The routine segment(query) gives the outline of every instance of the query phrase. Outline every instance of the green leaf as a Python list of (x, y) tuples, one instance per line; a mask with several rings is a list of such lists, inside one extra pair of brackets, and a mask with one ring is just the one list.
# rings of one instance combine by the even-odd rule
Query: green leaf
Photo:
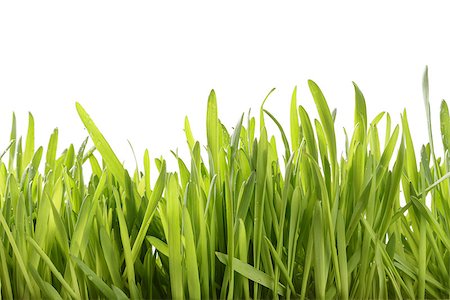
[(29, 119), (27, 135), (25, 149), (23, 154), (22, 163), (22, 170), (24, 170), (28, 165), (30, 163), (34, 153), (34, 138), (35, 140), (34, 131), (34, 120), (33, 116), (30, 112), (29, 115)]
[(219, 124), (217, 108), (217, 104), (216, 95), (214, 91), (215, 90), (211, 90), (208, 100), (206, 125), (207, 133), (207, 141), (209, 150), (211, 154), (211, 158), (213, 162), (214, 169), (214, 173), (218, 173), (218, 166), (219, 144)]
[[(67, 291), (70, 295), (72, 297), (76, 299), (79, 299), (79, 297), (71, 287), (66, 281), (62, 275), (55, 266), (51, 260), (47, 255), (32, 238), (28, 236), (27, 240), (37, 252), (42, 259), (49, 268), (56, 278)], [(38, 274), (36, 270), (30, 265), (29, 266), (37, 273), (34, 275)]]
[[(270, 276), (265, 273), (261, 271), (256, 269), (250, 265), (236, 258), (233, 258), (233, 262), (234, 270), (243, 276), (269, 289), (273, 290), (274, 285), (273, 280)], [(228, 258), (227, 254), (216, 252), (216, 255), (220, 262), (226, 265), (228, 264)], [(278, 283), (278, 294), (284, 297), (286, 289), (281, 283)]]
[(117, 253), (115, 251), (111, 238), (106, 231), (103, 226), (100, 230), (100, 238), (101, 246), (106, 263), (114, 285), (120, 288), (123, 288), (123, 284), (119, 270), (120, 266), (118, 259)]
[(301, 106), (299, 106), (299, 114), (300, 116), (303, 133), (303, 135), (306, 141), (306, 146), (308, 150), (308, 151), (315, 160), (318, 161), (318, 155), (316, 142), (312, 125), (309, 117), (305, 109)]
[(324, 237), (325, 233), (323, 222), (322, 212), (322, 208), (320, 202), (316, 202), (314, 212), (313, 228), (314, 250), (315, 253), (314, 258), (314, 267), (315, 279), (316, 295), (318, 299), (325, 299), (326, 288), (327, 278), (327, 271), (325, 257), (325, 241)]
[(333, 167), (336, 162), (336, 140), (335, 135), (334, 124), (332, 116), (329, 108), (324, 96), (322, 92), (315, 82), (309, 79), (308, 84), (317, 108), (321, 122), (323, 126), (325, 134), (327, 140), (330, 160)]
[[(161, 198), (163, 193), (166, 176), (166, 166), (164, 161), (161, 170), (153, 191), (151, 194), (148, 205), (138, 233), (131, 252), (133, 263), (137, 258), (141, 249), (142, 243), (146, 235), (155, 211), (158, 204)], [(145, 168), (149, 173), (148, 168), (148, 160)]]
[(134, 270), (134, 262), (132, 257), (130, 241), (130, 236), (122, 209), (120, 203), (120, 197), (116, 189), (114, 189), (113, 193), (116, 205), (116, 211), (119, 224), (121, 241), (122, 241), (124, 255), (126, 267), (126, 272), (130, 291), (132, 299), (136, 299), (140, 298), (138, 294), (137, 288), (135, 280), (136, 278)]
[(366, 102), (364, 97), (361, 91), (355, 82), (353, 82), (353, 84), (355, 92), (355, 106), (354, 123), (355, 127), (358, 124), (363, 127), (364, 131), (363, 129), (364, 134), (365, 134), (367, 127), (367, 115)]
[(72, 255), (71, 257), (72, 259), (83, 272), (86, 276), (98, 289), (107, 299), (116, 299), (115, 294), (113, 290), (91, 269), (82, 261), (78, 258)]
[(161, 254), (166, 255), (164, 256), (169, 257), (169, 248), (167, 244), (159, 239), (153, 236), (147, 236), (146, 238), (149, 243), (153, 246), (154, 246), (157, 251)]
[(80, 117), (82, 121), (89, 133), (93, 141), (95, 146), (102, 156), (111, 172), (114, 176), (119, 182), (121, 186), (125, 186), (125, 170), (119, 160), (115, 154), (107, 141), (99, 130), (96, 126), (91, 118), (80, 104), (77, 101), (76, 108)]
[[(280, 269), (283, 276), (290, 288), (292, 292), (293, 290), (294, 295), (296, 294), (295, 289), (291, 281), (291, 278), (284, 264), (281, 259), (276, 250), (270, 241), (266, 236), (265, 240), (268, 246), (273, 259), (277, 265)], [(274, 285), (274, 291), (278, 290), (277, 289), (277, 285)]]
[(447, 104), (445, 100), (442, 100), (441, 104), (440, 115), (440, 119), (441, 133), (443, 145), (444, 147), (444, 151), (449, 151), (450, 147), (450, 119), (449, 110)]
[(200, 284), (198, 270), (197, 256), (195, 246), (194, 235), (192, 229), (191, 218), (190, 218), (188, 209), (185, 206), (183, 210), (184, 224), (184, 229), (186, 253), (185, 252), (186, 270), (188, 275), (187, 278), (189, 294), (189, 298), (194, 299), (200, 299), (201, 297)]
[(167, 215), (170, 220), (168, 224), (168, 239), (169, 255), (170, 259), (169, 262), (170, 280), (172, 296), (173, 299), (183, 299), (182, 261), (181, 250), (181, 237), (180, 214), (180, 204), (178, 198), (178, 187), (176, 178), (173, 174), (168, 180), (167, 193)]
[(300, 146), (300, 130), (298, 113), (297, 108), (297, 86), (296, 86), (293, 91), (291, 99), (290, 114), (290, 122), (291, 144), (294, 151)]
[(32, 276), (42, 292), (44, 292), (44, 293), (46, 297), (44, 298), (55, 300), (63, 299), (59, 294), (57, 290), (49, 283), (44, 281), (40, 276), (38, 272), (33, 266), (29, 265), (29, 269)]

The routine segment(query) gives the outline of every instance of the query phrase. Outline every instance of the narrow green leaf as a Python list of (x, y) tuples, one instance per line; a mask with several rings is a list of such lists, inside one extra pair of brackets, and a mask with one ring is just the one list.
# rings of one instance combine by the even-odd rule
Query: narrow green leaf
[(82, 261), (78, 258), (74, 256), (71, 256), (72, 259), (83, 272), (87, 277), (99, 290), (107, 299), (115, 299), (115, 294), (113, 290), (91, 269)]
[(440, 123), (442, 140), (444, 148), (444, 151), (449, 151), (450, 147), (450, 119), (449, 110), (447, 104), (445, 100), (442, 100), (441, 104), (440, 115)]
[(291, 99), (290, 114), (290, 122), (291, 144), (294, 151), (300, 146), (300, 130), (298, 113), (297, 108), (297, 86), (296, 86), (293, 91)]
[(23, 154), (22, 163), (22, 170), (24, 170), (29, 163), (30, 163), (34, 153), (34, 142), (35, 137), (34, 132), (34, 120), (33, 116), (30, 112), (29, 115), (29, 119), (27, 135), (25, 149)]
[(324, 96), (322, 92), (315, 82), (309, 79), (308, 84), (312, 94), (322, 123), (324, 128), (325, 133), (329, 148), (330, 161), (333, 167), (336, 162), (336, 140), (335, 135), (334, 124), (332, 116), (329, 108)]
[(170, 220), (168, 224), (168, 238), (169, 256), (170, 258), (169, 263), (170, 279), (172, 298), (175, 299), (183, 299), (182, 261), (181, 250), (181, 237), (180, 214), (180, 204), (178, 198), (178, 187), (176, 178), (173, 174), (168, 180), (167, 193), (167, 215)]
[(102, 156), (111, 172), (121, 185), (121, 186), (125, 186), (125, 171), (122, 165), (107, 141), (94, 123), (91, 118), (80, 104), (76, 102), (76, 108), (80, 117), (82, 121), (89, 133), (96, 147)]
[[(235, 271), (247, 278), (269, 289), (273, 290), (274, 285), (273, 280), (270, 276), (265, 273), (261, 271), (256, 269), (250, 265), (236, 258), (233, 258), (233, 263)], [(216, 255), (220, 262), (226, 265), (228, 264), (228, 257), (225, 253), (216, 252)], [(286, 288), (280, 283), (278, 283), (278, 294), (284, 297)]]
[(191, 220), (188, 209), (184, 206), (183, 212), (184, 222), (185, 220), (184, 227), (185, 244), (186, 250), (185, 256), (186, 266), (186, 271), (188, 275), (187, 278), (189, 294), (189, 299), (200, 299), (201, 297), (200, 284), (198, 270), (197, 256), (195, 246), (195, 242), (193, 233), (192, 228)]

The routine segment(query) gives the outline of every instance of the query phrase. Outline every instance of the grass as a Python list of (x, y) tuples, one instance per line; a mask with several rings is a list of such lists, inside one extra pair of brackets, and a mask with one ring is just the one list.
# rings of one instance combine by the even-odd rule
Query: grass
[[(312, 81), (308, 82), (320, 119), (312, 121), (305, 109), (297, 104), (295, 88), (291, 101), (289, 136), (273, 115), (261, 106), (258, 131), (255, 117), (242, 115), (231, 133), (218, 119), (216, 95), (212, 90), (208, 100), (206, 121), (207, 155), (201, 156), (201, 145), (194, 139), (187, 117), (185, 121), (186, 140), (191, 155), (186, 161), (175, 155), (179, 170), (168, 172), (164, 158), (155, 159), (157, 182), (151, 187), (149, 153), (145, 151), (142, 170), (127, 171), (83, 107), (77, 103), (76, 109), (95, 146), (86, 150), (87, 139), (77, 151), (72, 144), (57, 156), (58, 130), (52, 133), (46, 150), (34, 146), (34, 121), (31, 113), (25, 143), (17, 135), (14, 115), (9, 146), (1, 156), (0, 169), (0, 298), (5, 299), (127, 299), (182, 298), (227, 299), (274, 298), (289, 299), (450, 298), (450, 183), (447, 179), (450, 175), (450, 117), (447, 104), (442, 101), (440, 118), (444, 157), (436, 157), (432, 135), (427, 70), (423, 86), (430, 141), (417, 152), (414, 148), (405, 110), (401, 116), (401, 125), (392, 124), (388, 113), (381, 113), (369, 122), (363, 94), (355, 84), (355, 109), (353, 134), (348, 136), (343, 156), (338, 156), (334, 126), (335, 112), (331, 112), (319, 87)], [(266, 130), (265, 121), (276, 123), (282, 143), (281, 148)], [(380, 121), (385, 123), (384, 141), (379, 136)], [(92, 170), (89, 180), (85, 180), (87, 164)]]

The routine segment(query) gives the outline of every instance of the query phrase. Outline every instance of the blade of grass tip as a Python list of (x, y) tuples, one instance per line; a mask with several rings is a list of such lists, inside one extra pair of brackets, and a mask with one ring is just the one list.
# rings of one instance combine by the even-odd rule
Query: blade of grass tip
[(195, 144), (195, 140), (192, 133), (189, 121), (187, 115), (185, 118), (184, 125), (184, 129), (186, 137), (187, 142), (189, 147), (189, 150), (192, 150)]
[(16, 118), (14, 112), (12, 115), (12, 123), (10, 137), (10, 141), (14, 142), (13, 143), (9, 151), (9, 155), (8, 170), (11, 171), (13, 170), (14, 164), (14, 160), (16, 152)]
[(290, 111), (290, 127), (291, 139), (291, 143), (293, 150), (294, 151), (298, 149), (300, 145), (300, 133), (299, 118), (297, 108), (297, 86), (295, 86), (293, 93), (292, 92)]
[(317, 108), (319, 115), (320, 119), (324, 129), (326, 138), (329, 146), (328, 147), (330, 158), (330, 160), (333, 170), (335, 170), (336, 158), (336, 140), (333, 119), (329, 108), (324, 96), (322, 92), (318, 86), (314, 81), (310, 80), (309, 79), (308, 84), (311, 92)]
[(146, 149), (144, 153), (144, 171), (145, 189), (145, 194), (148, 200), (149, 199), (151, 198), (151, 194), (150, 177), (150, 158), (148, 149)]
[(207, 142), (213, 164), (214, 170), (210, 174), (214, 174), (218, 172), (219, 140), (219, 125), (217, 105), (216, 95), (214, 90), (211, 90), (208, 100), (207, 109), (207, 116), (206, 120), (207, 120), (206, 124), (207, 128)]
[(136, 156), (136, 152), (135, 154), (134, 148), (131, 143), (130, 140), (127, 140), (127, 141), (132, 152), (135, 163), (136, 172), (139, 173), (138, 166), (138, 162)]
[[(425, 69), (422, 82), (423, 95), (425, 107), (426, 116), (427, 120), (427, 126), (430, 146), (434, 164), (437, 165), (437, 161), (435, 153), (434, 142), (432, 133), (431, 114), (430, 104), (429, 97), (429, 89), (428, 70), (428, 66), (426, 66)], [(437, 174), (435, 174), (439, 177), (441, 176), (439, 168), (436, 168)]]
[(47, 174), (49, 170), (54, 170), (55, 168), (56, 157), (58, 138), (58, 129), (56, 128), (51, 135), (50, 139), (48, 144), (46, 157), (45, 174)]
[(264, 109), (263, 111), (271, 118), (278, 128), (281, 134), (282, 139), (285, 149), (285, 162), (287, 162), (289, 160), (291, 151), (290, 148), (289, 143), (282, 126), (281, 125), (278, 121), (271, 113)]
[(397, 125), (394, 130), (392, 135), (381, 156), (377, 169), (376, 177), (377, 179), (376, 183), (376, 187), (378, 188), (380, 183), (388, 169), (390, 161), (394, 152), (399, 133), (399, 126)]
[(414, 187), (417, 191), (418, 185), (418, 178), (416, 157), (409, 127), (406, 110), (406, 108), (403, 113), (402, 118), (403, 135), (405, 140), (406, 146), (406, 168), (408, 176)]
[(236, 156), (239, 150), (239, 143), (241, 135), (242, 124), (243, 122), (244, 114), (242, 114), (241, 117), (237, 123), (234, 130), (231, 140), (231, 153), (232, 151), (230, 166), (231, 173), (230, 176), (232, 176), (234, 171), (234, 166), (236, 158)]
[(95, 146), (102, 156), (111, 172), (114, 176), (119, 182), (121, 186), (125, 186), (125, 170), (109, 144), (97, 127), (91, 118), (81, 105), (77, 101), (76, 108), (80, 118), (88, 131), (92, 139)]
[(30, 112), (29, 114), (29, 118), (28, 129), (25, 148), (22, 160), (22, 169), (23, 171), (26, 167), (31, 161), (32, 157), (34, 153), (34, 141), (35, 137), (34, 132), (34, 120), (33, 116)]
[(275, 91), (275, 88), (272, 88), (266, 96), (261, 105), (260, 110), (260, 129), (261, 131), (264, 127), (265, 129), (264, 114), (264, 108), (263, 108), (265, 103), (268, 99), (271, 94)]
[(440, 113), (440, 119), (441, 133), (444, 150), (448, 152), (450, 148), (450, 118), (448, 106), (445, 100), (442, 100), (441, 104)]
[(134, 263), (132, 258), (130, 241), (129, 238), (129, 234), (127, 226), (123, 212), (121, 207), (120, 198), (117, 189), (113, 189), (113, 195), (115, 199), (116, 207), (116, 212), (119, 223), (120, 233), (121, 238), (122, 242), (125, 261), (126, 267), (127, 276), (131, 297), (133, 299), (139, 299), (139, 296), (135, 280)]
[(300, 116), (303, 133), (303, 135), (306, 141), (306, 146), (308, 150), (309, 154), (313, 156), (314, 160), (318, 161), (318, 156), (317, 147), (314, 135), (312, 124), (308, 115), (306, 111), (303, 106), (299, 106), (299, 114)]
[[(363, 126), (363, 131), (364, 135), (366, 134), (367, 130), (367, 115), (366, 102), (364, 96), (359, 88), (355, 82), (353, 82), (353, 84), (355, 92), (355, 108), (354, 121), (354, 125), (360, 124), (360, 126)], [(364, 139), (359, 139), (362, 140)]]
[(170, 280), (172, 297), (174, 299), (183, 299), (183, 284), (182, 269), (181, 242), (180, 210), (180, 204), (178, 198), (178, 187), (176, 178), (173, 174), (168, 180), (167, 193), (167, 215), (170, 220), (168, 223), (168, 240), (169, 254), (170, 258), (169, 263)]

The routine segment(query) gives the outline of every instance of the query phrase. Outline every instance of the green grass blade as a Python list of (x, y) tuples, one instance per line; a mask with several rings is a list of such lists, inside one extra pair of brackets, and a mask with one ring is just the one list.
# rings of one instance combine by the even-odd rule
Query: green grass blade
[(125, 186), (125, 171), (122, 165), (109, 144), (97, 127), (91, 118), (80, 104), (76, 102), (76, 108), (78, 112), (79, 116), (89, 133), (93, 141), (95, 146), (102, 156), (111, 172), (121, 185), (121, 186)]
[(200, 299), (201, 297), (200, 284), (198, 270), (197, 256), (195, 246), (194, 235), (192, 229), (191, 218), (190, 218), (188, 209), (185, 206), (183, 210), (184, 224), (184, 230), (186, 249), (185, 255), (186, 267), (187, 274), (189, 274), (187, 277), (189, 296), (190, 299)]
[(317, 108), (321, 122), (322, 122), (329, 148), (330, 161), (333, 168), (336, 162), (336, 140), (335, 135), (334, 124), (332, 116), (329, 108), (324, 96), (322, 92), (315, 82), (309, 79), (308, 84)]
[(79, 297), (66, 281), (62, 275), (55, 266), (51, 260), (47, 255), (31, 237), (27, 237), (27, 240), (30, 244), (37, 252), (42, 259), (49, 268), (54, 275), (71, 296), (75, 299), (79, 299)]
[(440, 120), (441, 132), (442, 140), (444, 148), (444, 151), (449, 151), (450, 147), (450, 116), (448, 106), (445, 100), (442, 100), (441, 104), (440, 115)]
[(83, 272), (86, 276), (99, 290), (107, 299), (116, 299), (115, 294), (113, 290), (91, 269), (82, 261), (78, 258), (72, 255), (72, 259)]
[(36, 290), (34, 290), (34, 286), (29, 275), (20, 251), (15, 240), (7, 223), (5, 219), (1, 213), (0, 214), (0, 223), (3, 228), (4, 232), (6, 235), (13, 250), (14, 255), (18, 265), (19, 270), (21, 273), (26, 283), (26, 284), (30, 291), (31, 297), (36, 298), (38, 294)]
[[(256, 269), (250, 265), (241, 261), (237, 258), (233, 258), (233, 263), (235, 271), (252, 281), (272, 290), (273, 290), (274, 284), (273, 280), (270, 276), (265, 273), (261, 271)], [(216, 255), (220, 262), (226, 265), (228, 264), (228, 257), (225, 253), (216, 252)], [(286, 288), (280, 283), (278, 283), (278, 294), (284, 297)]]
[(120, 197), (116, 189), (113, 191), (116, 205), (117, 219), (118, 217), (120, 231), (120, 235), (122, 243), (126, 266), (126, 270), (127, 276), (131, 297), (133, 299), (138, 299), (140, 298), (138, 294), (136, 285), (135, 280), (134, 263), (132, 258), (130, 241), (129, 237), (129, 233), (121, 206), (120, 201)]
[(294, 151), (299, 148), (300, 144), (300, 130), (298, 113), (297, 108), (297, 87), (295, 87), (293, 93), (292, 92), (290, 111), (290, 122), (291, 144)]
[(33, 116), (30, 112), (29, 115), (29, 119), (27, 135), (25, 149), (23, 154), (22, 163), (22, 170), (24, 170), (29, 163), (30, 163), (34, 153), (34, 144), (35, 140), (34, 131), (34, 120)]
[(45, 298), (47, 299), (56, 300), (61, 300), (63, 299), (53, 286), (47, 282), (44, 281), (40, 276), (38, 272), (33, 266), (29, 265), (29, 269), (31, 274), (35, 281), (38, 285), (41, 291), (45, 294)]
[(181, 250), (181, 236), (180, 213), (180, 204), (178, 198), (178, 187), (176, 178), (173, 174), (168, 180), (167, 193), (167, 215), (170, 220), (168, 224), (168, 239), (169, 255), (170, 259), (169, 264), (171, 290), (173, 299), (183, 299), (182, 261)]
[(207, 132), (207, 140), (208, 146), (211, 156), (213, 163), (214, 169), (214, 173), (218, 173), (218, 167), (219, 145), (219, 124), (217, 108), (217, 104), (216, 95), (213, 89), (209, 96), (208, 100), (206, 124)]

